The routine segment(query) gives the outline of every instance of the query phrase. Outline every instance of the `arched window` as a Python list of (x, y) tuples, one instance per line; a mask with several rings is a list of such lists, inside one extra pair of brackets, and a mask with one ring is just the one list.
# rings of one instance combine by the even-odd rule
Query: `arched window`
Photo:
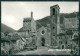
[(60, 40), (60, 37), (59, 38)]
[(29, 29), (28, 32), (29, 34)]
[(61, 43), (62, 45), (62, 40)]
[(66, 43), (67, 45), (67, 40)]
[(72, 35), (71, 38), (72, 40)]
[(53, 15), (55, 15), (55, 8), (53, 8)]

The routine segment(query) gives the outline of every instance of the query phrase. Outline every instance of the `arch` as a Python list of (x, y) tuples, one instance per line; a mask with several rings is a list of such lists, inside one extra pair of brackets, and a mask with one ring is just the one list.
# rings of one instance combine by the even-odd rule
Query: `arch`
[(53, 15), (55, 15), (55, 8), (53, 8)]
[(62, 49), (66, 48), (64, 47), (66, 46), (62, 45)]
[(44, 46), (45, 46), (45, 38), (41, 38), (41, 45)]

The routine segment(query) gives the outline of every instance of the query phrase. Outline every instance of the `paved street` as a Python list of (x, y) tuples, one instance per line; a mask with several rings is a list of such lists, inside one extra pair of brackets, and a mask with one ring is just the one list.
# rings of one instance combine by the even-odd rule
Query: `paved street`
[[(16, 55), (42, 55), (40, 54), (45, 55), (57, 55), (55, 54), (59, 55), (57, 54), (61, 55), (59, 54), (65, 55), (66, 54), (70, 54), (70, 51), (58, 51), (55, 49), (49, 49), (45, 47), (43, 48), (38, 48), (37, 50), (29, 51), (26, 50), (16, 53)], [(54, 51), (55, 50), (57, 51)]]

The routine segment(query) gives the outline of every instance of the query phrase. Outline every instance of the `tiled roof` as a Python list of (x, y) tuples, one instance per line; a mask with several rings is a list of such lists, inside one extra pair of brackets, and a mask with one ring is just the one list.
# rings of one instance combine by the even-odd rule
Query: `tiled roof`
[(8, 41), (16, 40), (20, 39), (20, 36), (18, 35), (14, 35), (10, 37), (7, 37), (9, 36), (1, 38), (1, 40)]

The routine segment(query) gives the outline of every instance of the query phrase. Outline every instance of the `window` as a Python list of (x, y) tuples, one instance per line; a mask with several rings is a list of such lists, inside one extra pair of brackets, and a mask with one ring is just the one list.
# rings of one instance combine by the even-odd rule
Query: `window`
[(67, 40), (66, 43), (67, 45)]
[(53, 8), (53, 15), (55, 15), (55, 8)]
[(72, 35), (71, 38), (72, 40)]
[(62, 40), (61, 43), (62, 45)]
[(28, 32), (29, 34), (29, 29)]
[(69, 44), (68, 47), (70, 46)]
[(59, 38), (60, 40), (60, 37)]
[(46, 32), (43, 30), (42, 33), (43, 34)]
[(55, 27), (52, 28), (55, 29)]
[(6, 34), (5, 34), (6, 36), (8, 35)]
[(59, 43), (60, 45), (60, 40)]
[(59, 41), (59, 44), (62, 44), (62, 41)]

